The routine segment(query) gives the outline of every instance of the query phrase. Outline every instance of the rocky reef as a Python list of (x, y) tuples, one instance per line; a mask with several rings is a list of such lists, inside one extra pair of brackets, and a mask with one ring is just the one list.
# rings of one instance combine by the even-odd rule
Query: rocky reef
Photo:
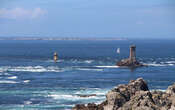
[(172, 84), (174, 85), (168, 87), (168, 88), (165, 92), (159, 91), (149, 91), (147, 84), (142, 78), (139, 78), (135, 80), (131, 80), (128, 84), (123, 84), (119, 85), (110, 91), (106, 94), (106, 100), (100, 104), (98, 104), (90, 103), (86, 105), (82, 104), (79, 104), (72, 108), (72, 110), (175, 110), (175, 84)]
[(142, 64), (136, 60), (134, 61), (129, 60), (131, 59), (124, 59), (122, 60), (116, 63), (118, 64), (115, 65), (120, 66), (124, 66), (133, 68), (137, 67), (146, 66)]

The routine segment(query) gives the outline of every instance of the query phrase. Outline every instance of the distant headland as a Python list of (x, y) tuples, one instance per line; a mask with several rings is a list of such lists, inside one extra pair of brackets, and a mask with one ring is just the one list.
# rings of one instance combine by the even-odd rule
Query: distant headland
[(55, 40), (53, 41), (60, 40), (91, 40), (89, 41), (94, 40), (129, 40), (126, 38), (121, 38), (107, 37), (0, 37), (0, 40)]

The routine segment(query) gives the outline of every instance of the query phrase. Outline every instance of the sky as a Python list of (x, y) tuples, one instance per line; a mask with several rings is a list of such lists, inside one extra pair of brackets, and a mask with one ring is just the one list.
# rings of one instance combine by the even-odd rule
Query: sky
[(128, 38), (175, 38), (175, 0), (0, 0), (0, 36), (3, 37), (66, 37), (105, 37)]

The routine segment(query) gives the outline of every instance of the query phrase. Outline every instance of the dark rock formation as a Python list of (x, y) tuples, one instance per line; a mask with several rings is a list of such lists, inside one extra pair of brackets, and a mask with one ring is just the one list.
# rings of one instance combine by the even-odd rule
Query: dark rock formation
[(92, 94), (88, 95), (76, 94), (80, 97), (91, 97), (96, 96), (96, 94)]
[(175, 110), (175, 85), (174, 83), (171, 87), (170, 85), (166, 91), (167, 92), (157, 91), (149, 91), (148, 87), (146, 83), (142, 78), (138, 78), (137, 80), (132, 80), (127, 84), (123, 85), (119, 85), (115, 88), (108, 92), (106, 96), (106, 101), (102, 102), (101, 104), (97, 105), (93, 103), (86, 106), (82, 104), (83, 105), (77, 105), (72, 109), (75, 110)]
[(132, 68), (136, 67), (145, 66), (136, 60), (135, 61), (131, 61), (130, 59), (124, 59), (122, 60), (116, 63), (118, 64), (115, 65), (120, 66), (132, 67), (130, 68), (134, 67)]

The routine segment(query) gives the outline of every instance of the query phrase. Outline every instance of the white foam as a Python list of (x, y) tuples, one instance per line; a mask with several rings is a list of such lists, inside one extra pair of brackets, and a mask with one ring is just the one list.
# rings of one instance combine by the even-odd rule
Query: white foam
[(156, 63), (158, 64), (154, 63), (145, 63), (145, 65), (152, 66), (158, 66), (156, 67), (161, 66), (174, 66), (174, 64), (165, 64), (164, 62), (160, 62), (160, 64)]
[(103, 71), (103, 69), (95, 69), (83, 68), (77, 68), (78, 70), (89, 71)]
[(10, 76), (12, 77), (8, 77), (8, 79), (17, 79), (17, 76)]
[(41, 66), (19, 66), (15, 67), (11, 66), (2, 66), (4, 67), (0, 67), (1, 70), (6, 71), (13, 71), (18, 72), (18, 71), (22, 72), (20, 71), (25, 72), (61, 72), (62, 70), (60, 68), (52, 66), (45, 67)]
[(31, 80), (25, 80), (22, 82), (27, 83), (31, 82), (29, 81)]
[(75, 94), (79, 94), (83, 95), (86, 94), (84, 95), (89, 94), (96, 94), (98, 96), (99, 95), (103, 96), (102, 95), (106, 96), (104, 95), (110, 90), (105, 90), (99, 89), (101, 90), (92, 90), (84, 91), (85, 90), (80, 91), (82, 90), (75, 92)]
[(119, 66), (96, 66), (94, 67), (103, 68), (119, 68)]
[(171, 64), (175, 64), (175, 61), (168, 61), (165, 63)]
[(174, 66), (174, 64), (167, 64), (170, 66)]
[(25, 106), (26, 105), (29, 105), (33, 103), (30, 101), (24, 101)]
[(1, 80), (0, 83), (4, 84), (2, 83), (6, 84), (10, 83), (8, 84), (14, 84), (19, 82), (13, 81), (5, 80)]
[(153, 66), (166, 66), (168, 65), (162, 64), (158, 64), (152, 63), (148, 63), (144, 65)]
[(87, 97), (81, 97), (77, 95), (61, 94), (50, 94), (52, 95), (48, 95), (48, 97), (52, 97), (53, 99), (62, 100), (83, 100), (96, 99), (100, 99), (104, 97), (93, 96)]
[(153, 89), (149, 91), (153, 92), (151, 91), (157, 91), (166, 92), (166, 90), (160, 89)]
[(83, 62), (88, 63), (92, 63), (94, 61), (92, 60), (86, 60)]

